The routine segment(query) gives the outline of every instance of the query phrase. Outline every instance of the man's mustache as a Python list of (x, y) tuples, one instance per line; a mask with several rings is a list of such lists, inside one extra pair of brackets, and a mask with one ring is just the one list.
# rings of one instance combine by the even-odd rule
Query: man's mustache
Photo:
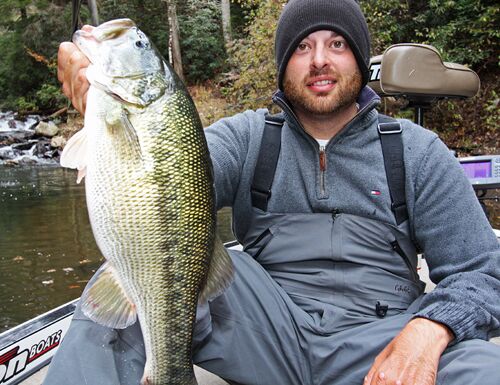
[(318, 77), (319, 76), (327, 76), (331, 77), (337, 81), (338, 77), (337, 73), (331, 69), (326, 68), (328, 69), (310, 70), (310, 71), (308, 75), (306, 75), (305, 80), (307, 82), (314, 78)]

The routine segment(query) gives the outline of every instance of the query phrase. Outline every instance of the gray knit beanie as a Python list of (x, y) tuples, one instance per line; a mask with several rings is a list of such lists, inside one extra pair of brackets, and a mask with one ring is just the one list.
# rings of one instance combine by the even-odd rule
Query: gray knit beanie
[(275, 42), (275, 53), (278, 72), (278, 86), (282, 91), (284, 74), (289, 60), (299, 43), (311, 33), (320, 30), (332, 30), (343, 36), (347, 41), (355, 57), (362, 76), (362, 86), (367, 84), (369, 77), (370, 45), (370, 36), (365, 18), (356, 0), (290, 0), (284, 8), (280, 17), (277, 28)]

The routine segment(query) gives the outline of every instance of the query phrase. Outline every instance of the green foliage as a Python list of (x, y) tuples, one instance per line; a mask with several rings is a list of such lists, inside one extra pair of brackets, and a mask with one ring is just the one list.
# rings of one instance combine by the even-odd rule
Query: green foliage
[[(494, 1), (467, 0), (457, 1), (442, 1), (432, 0), (430, 4), (426, 21), (430, 24), (427, 40), (445, 53), (445, 59), (469, 65), (479, 70), (481, 66), (486, 66), (490, 64), (498, 65), (498, 54), (500, 47), (499, 43), (500, 39), (499, 10), (498, 2)], [(438, 19), (443, 17), (447, 23), (439, 23)]]
[(12, 108), (15, 108), (18, 113), (21, 114), (28, 114), (38, 112), (38, 107), (36, 103), (32, 101), (28, 101), (23, 95), (15, 100), (13, 105)]
[(37, 105), (40, 109), (45, 110), (55, 110), (60, 106), (66, 104), (66, 99), (60, 91), (60, 86), (48, 83), (43, 83), (41, 88), (36, 91), (35, 96)]
[(403, 42), (416, 42), (411, 39), (407, 39), (406, 26), (408, 23), (412, 23), (412, 17), (408, 12), (408, 2), (396, 0), (370, 1), (360, 1), (370, 30), (372, 50), (373, 55), (382, 54), (385, 49), (392, 44)]
[(387, 0), (377, 1), (365, 0), (360, 2), (365, 14), (372, 33), (373, 54), (381, 54), (389, 45), (404, 42), (422, 43), (433, 45), (442, 53), (444, 60), (466, 64), (477, 70), (487, 67), (498, 67), (498, 53), (500, 49), (500, 31), (499, 18), (500, 8), (496, 0), (416, 0), (409, 2), (403, 2), (395, 0)]
[(0, 61), (0, 108), (7, 109), (17, 109), (22, 112), (29, 112), (50, 111), (59, 108), (64, 99), (60, 91), (56, 76), (55, 62), (59, 43), (69, 37), (70, 14), (71, 10), (70, 4), (58, 6), (46, 1), (10, 0), (1, 3), (0, 12), (4, 28), (0, 33), (0, 52), (2, 52), (2, 61)]
[(227, 57), (222, 32), (220, 2), (216, 0), (188, 0), (183, 7), (179, 7), (180, 14), (178, 15), (180, 31), (181, 36), (180, 40), (184, 72), (187, 80), (191, 83), (202, 82), (214, 78), (216, 74), (223, 71)]
[(249, 15), (250, 21), (247, 28), (248, 39), (237, 41), (230, 51), (232, 63), (238, 75), (237, 80), (225, 92), (237, 108), (248, 108), (253, 109), (261, 107), (271, 107), (271, 93), (276, 87), (276, 71), (274, 57), (274, 36), (278, 17), (285, 2), (284, 0), (248, 0), (240, 2), (252, 8)]
[[(70, 40), (72, 34), (71, 27), (71, 7), (69, 3), (65, 6), (57, 6), (53, 4), (49, 4), (45, 7), (29, 17), (29, 23), (22, 28), (22, 37), (25, 46), (37, 54), (47, 58), (48, 61), (56, 59), (59, 45), (63, 40)], [(81, 8), (80, 17), (84, 23), (88, 21), (89, 14), (86, 7)]]
[(489, 130), (494, 131), (500, 131), (500, 95), (498, 94), (500, 91), (497, 89), (492, 89), (485, 102), (483, 107), (485, 125)]
[(42, 64), (38, 62), (27, 54), (21, 34), (17, 32), (6, 32), (0, 35), (0, 53), (2, 51), (3, 59), (0, 63), (0, 92), (1, 108), (11, 108), (15, 107), (15, 100), (19, 97), (23, 96), (29, 98), (37, 87), (47, 79), (47, 68)]
[(11, 30), (19, 26), (23, 27), (28, 24), (30, 16), (39, 11), (43, 11), (49, 5), (49, 1), (45, 0), (33, 1), (35, 0), (2, 0), (0, 3), (0, 25)]
[(9, 104), (5, 105), (10, 109), (13, 109), (22, 114), (38, 113), (42, 111), (54, 111), (66, 104), (66, 98), (60, 91), (60, 87), (49, 83), (43, 83), (40, 89), (36, 90), (36, 92), (28, 94), (27, 96), (20, 96), (14, 99), (9, 99)]
[(245, 27), (247, 23), (247, 16), (250, 10), (249, 7), (236, 1), (231, 3), (231, 23), (233, 35), (233, 39), (240, 39), (245, 37)]

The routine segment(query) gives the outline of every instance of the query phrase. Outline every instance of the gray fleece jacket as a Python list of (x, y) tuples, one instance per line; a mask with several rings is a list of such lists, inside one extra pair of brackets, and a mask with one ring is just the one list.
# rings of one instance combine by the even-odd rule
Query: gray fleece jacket
[[(401, 120), (406, 174), (406, 198), (413, 240), (423, 251), (430, 269), (430, 277), (438, 286), (426, 296), (417, 315), (446, 324), (456, 334), (455, 342), (475, 338), (486, 339), (497, 334), (500, 324), (500, 246), (466, 176), (458, 162), (436, 134), (406, 120)], [(377, 127), (378, 114), (375, 108), (381, 101), (369, 87), (364, 87), (359, 98), (360, 112), (326, 145), (326, 170), (320, 170), (318, 143), (304, 131), (282, 93), (276, 93), (272, 99), (282, 108), (286, 121), (283, 127), (281, 150), (268, 207), (269, 212), (291, 213), (331, 212), (335, 210), (395, 224)], [(262, 137), (266, 110), (249, 111), (219, 121), (205, 130), (213, 163), (218, 208), (233, 206), (233, 230), (240, 241), (248, 230), (251, 207), (250, 188)], [(371, 193), (379, 190), (380, 195)]]

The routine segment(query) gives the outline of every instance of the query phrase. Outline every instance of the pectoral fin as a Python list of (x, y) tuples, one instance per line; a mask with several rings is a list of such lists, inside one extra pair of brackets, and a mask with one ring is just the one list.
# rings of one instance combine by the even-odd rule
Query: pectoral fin
[(115, 108), (107, 113), (105, 120), (106, 126), (109, 132), (113, 135), (117, 136), (122, 135), (124, 136), (123, 140), (128, 144), (130, 148), (134, 153), (137, 159), (142, 159), (142, 155), (140, 142), (135, 129), (129, 119), (128, 114), (126, 110), (121, 108)]
[(71, 137), (64, 148), (60, 160), (61, 167), (73, 168), (78, 170), (78, 177), (77, 182), (80, 183), (84, 176), (85, 176), (88, 156), (88, 141), (87, 130), (83, 128)]
[(232, 282), (234, 277), (234, 271), (232, 261), (228, 253), (221, 240), (216, 236), (213, 254), (212, 256), (206, 283), (199, 296), (199, 302), (201, 303), (214, 298), (221, 294)]
[(126, 294), (112, 266), (107, 262), (99, 275), (92, 285), (87, 287), (81, 297), (81, 307), (85, 315), (94, 321), (100, 324), (111, 328), (122, 329), (131, 325), (136, 321), (137, 315), (135, 307)]

